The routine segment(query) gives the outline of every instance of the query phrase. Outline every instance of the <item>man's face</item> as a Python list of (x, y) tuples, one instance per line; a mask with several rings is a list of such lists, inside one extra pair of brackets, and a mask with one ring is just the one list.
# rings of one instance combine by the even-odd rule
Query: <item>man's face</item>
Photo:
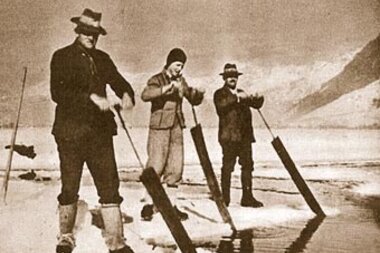
[(181, 74), (182, 68), (183, 70), (184, 64), (181, 62), (177, 61), (172, 63), (171, 63), (168, 68), (169, 69), (167, 69), (170, 75), (176, 77), (180, 76)]
[(225, 77), (225, 82), (228, 87), (232, 89), (235, 89), (237, 85), (238, 77), (238, 75), (233, 75)]
[(78, 41), (83, 47), (87, 49), (91, 49), (95, 47), (96, 44), (98, 39), (98, 35), (96, 34), (88, 34), (80, 33), (78, 36)]

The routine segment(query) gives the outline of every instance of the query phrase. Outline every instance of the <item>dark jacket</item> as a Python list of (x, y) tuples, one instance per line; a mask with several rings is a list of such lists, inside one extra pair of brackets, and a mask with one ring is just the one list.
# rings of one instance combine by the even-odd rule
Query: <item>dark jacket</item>
[(127, 92), (134, 102), (134, 93), (130, 84), (121, 76), (113, 62), (106, 53), (96, 49), (86, 50), (75, 41), (73, 44), (58, 50), (54, 53), (51, 62), (51, 73), (50, 88), (52, 100), (57, 104), (55, 118), (52, 132), (56, 137), (69, 138), (75, 138), (82, 137), (88, 133), (92, 132), (112, 135), (116, 134), (116, 126), (113, 113), (109, 111), (103, 113), (90, 99), (90, 94), (95, 93), (100, 96), (106, 97), (106, 84), (109, 84), (115, 92), (117, 96), (122, 97), (123, 93)]
[(232, 93), (230, 89), (226, 85), (216, 91), (214, 94), (214, 102), (219, 119), (219, 126), (218, 139), (220, 144), (225, 144), (233, 142), (247, 142), (251, 143), (255, 141), (252, 124), (252, 117), (250, 109), (249, 103), (242, 101), (238, 103), (238, 99), (236, 95)]
[(146, 102), (150, 101), (152, 104), (151, 108), (150, 127), (152, 129), (170, 129), (174, 124), (176, 116), (181, 127), (185, 129), (185, 122), (182, 110), (182, 101), (184, 96), (192, 105), (198, 105), (202, 102), (203, 94), (191, 87), (189, 87), (184, 77), (179, 77), (183, 91), (183, 97), (178, 95), (178, 91), (171, 94), (162, 94), (162, 87), (170, 84), (170, 80), (166, 73), (165, 68), (163, 71), (155, 75), (149, 79), (147, 85), (144, 89), (141, 96), (142, 100)]

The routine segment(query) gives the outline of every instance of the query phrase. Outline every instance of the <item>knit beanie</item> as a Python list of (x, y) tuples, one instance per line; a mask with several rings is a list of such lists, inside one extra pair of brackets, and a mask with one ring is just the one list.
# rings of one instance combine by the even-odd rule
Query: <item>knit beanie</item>
[(166, 67), (167, 68), (174, 62), (178, 61), (183, 63), (184, 65), (185, 63), (187, 58), (183, 50), (179, 48), (173, 48), (168, 55), (165, 68)]

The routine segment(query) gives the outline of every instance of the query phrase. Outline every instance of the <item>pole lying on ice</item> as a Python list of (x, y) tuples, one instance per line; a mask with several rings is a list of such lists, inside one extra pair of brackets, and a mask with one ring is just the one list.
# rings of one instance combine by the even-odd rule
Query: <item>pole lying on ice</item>
[(12, 162), (14, 148), (19, 122), (24, 93), (26, 80), (27, 71), (27, 67), (24, 67), (24, 74), (22, 83), (21, 94), (18, 107), (17, 115), (11, 139), (10, 149), (9, 150), (9, 154), (5, 171), (3, 184), (2, 188), (3, 196), (3, 203), (6, 204), (6, 199), (10, 174)]
[(293, 181), (307, 203), (313, 212), (318, 215), (326, 216), (321, 207), (317, 201), (296, 167), (296, 166), (279, 137), (275, 137), (272, 132), (270, 128), (263, 115), (259, 109), (257, 109), (264, 123), (270, 132), (273, 138), (272, 144), (283, 164), (289, 173)]
[(171, 232), (178, 246), (183, 253), (196, 253), (195, 247), (192, 242), (182, 224), (165, 191), (162, 186), (159, 178), (153, 168), (146, 168), (143, 172), (140, 178), (152, 198), (154, 204), (157, 208), (161, 214), (164, 220)]
[(221, 191), (211, 164), (206, 145), (204, 139), (202, 128), (200, 124), (198, 124), (196, 113), (194, 107), (192, 107), (193, 114), (196, 125), (195, 127), (191, 128), (191, 134), (200, 160), (201, 166), (205, 175), (209, 189), (216, 204), (219, 212), (224, 222), (229, 224), (233, 232), (236, 232), (236, 228), (234, 224), (230, 214), (223, 199)]

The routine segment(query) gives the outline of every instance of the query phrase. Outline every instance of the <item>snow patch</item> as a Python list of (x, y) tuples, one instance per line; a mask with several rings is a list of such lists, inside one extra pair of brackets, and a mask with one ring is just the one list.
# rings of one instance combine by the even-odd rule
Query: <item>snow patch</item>
[(367, 183), (361, 184), (353, 188), (352, 191), (361, 195), (370, 196), (380, 196), (380, 183), (374, 182), (371, 182)]

